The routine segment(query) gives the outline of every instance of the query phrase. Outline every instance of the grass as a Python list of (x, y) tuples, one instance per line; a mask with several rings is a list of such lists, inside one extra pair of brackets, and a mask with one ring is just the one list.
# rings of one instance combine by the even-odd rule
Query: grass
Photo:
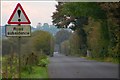
[(112, 57), (108, 57), (101, 59), (103, 58), (96, 58), (86, 57), (86, 59), (90, 60), (94, 60), (102, 62), (109, 62), (117, 64), (119, 64), (119, 60), (118, 59), (110, 58)]
[[(21, 74), (21, 78), (48, 78), (48, 69), (46, 65), (46, 67), (42, 67), (37, 65), (35, 67), (35, 65), (31, 68), (33, 68), (33, 71), (32, 71), (30, 75), (29, 72), (26, 70), (22, 70)], [(47, 64), (49, 63), (49, 61), (47, 57), (45, 60), (44, 58), (44, 63)], [(3, 64), (6, 60), (6, 57), (2, 57)], [(1, 69), (5, 70), (5, 67), (7, 66), (3, 65), (2, 66), (3, 68)], [(16, 67), (14, 65), (11, 67)], [(16, 74), (17, 77), (16, 78), (18, 77), (18, 74)], [(15, 76), (15, 74), (13, 75)], [(9, 68), (9, 65), (8, 66)], [(8, 71), (9, 71), (9, 70), (8, 69)], [(13, 73), (14, 73), (14, 72), (13, 71)], [(9, 76), (9, 78), (10, 78), (10, 77)]]
[(27, 71), (22, 72), (21, 76), (23, 77), (21, 78), (48, 78), (48, 74), (47, 67), (43, 67), (35, 66), (34, 68), (33, 66), (33, 71), (30, 75)]

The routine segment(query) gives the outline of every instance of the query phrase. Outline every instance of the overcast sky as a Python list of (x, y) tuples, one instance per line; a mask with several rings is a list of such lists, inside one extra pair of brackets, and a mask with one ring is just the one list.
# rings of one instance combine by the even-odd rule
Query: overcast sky
[(22, 6), (24, 10), (31, 22), (31, 25), (35, 27), (39, 22), (43, 24), (44, 23), (48, 23), (50, 26), (52, 23), (52, 17), (51, 19), (52, 14), (56, 9), (55, 5), (58, 3), (55, 1), (21, 1), (23, 2), (17, 1), (2, 1), (1, 4), (1, 11), (2, 15), (1, 13), (2, 21), (2, 25), (8, 24), (7, 23), (7, 22), (9, 19), (17, 4), (18, 3), (20, 3)]

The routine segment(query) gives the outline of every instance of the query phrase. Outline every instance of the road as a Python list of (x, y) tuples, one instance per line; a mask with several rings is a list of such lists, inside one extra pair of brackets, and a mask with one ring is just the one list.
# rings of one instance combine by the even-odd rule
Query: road
[(55, 54), (54, 57), (50, 57), (50, 64), (48, 65), (49, 77), (52, 78), (117, 78), (119, 77), (118, 73), (119, 75), (119, 66), (116, 64), (109, 63), (105, 62), (99, 62), (91, 60), (87, 60), (84, 58), (73, 57), (65, 56), (61, 54)]

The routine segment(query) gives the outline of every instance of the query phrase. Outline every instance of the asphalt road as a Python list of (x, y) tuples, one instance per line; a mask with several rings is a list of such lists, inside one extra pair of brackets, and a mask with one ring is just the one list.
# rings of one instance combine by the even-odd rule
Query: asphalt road
[(99, 62), (91, 60), (87, 60), (84, 58), (72, 57), (66, 56), (59, 54), (55, 54), (54, 57), (50, 57), (50, 64), (48, 65), (49, 77), (52, 78), (119, 78), (119, 66), (116, 64), (109, 63), (105, 62)]

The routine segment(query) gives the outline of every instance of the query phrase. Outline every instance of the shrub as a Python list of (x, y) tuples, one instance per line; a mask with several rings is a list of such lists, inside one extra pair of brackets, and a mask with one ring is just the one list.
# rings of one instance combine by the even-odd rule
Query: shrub
[(44, 58), (46, 59), (41, 59), (39, 65), (39, 66), (44, 67), (46, 67), (49, 62), (48, 58)]

